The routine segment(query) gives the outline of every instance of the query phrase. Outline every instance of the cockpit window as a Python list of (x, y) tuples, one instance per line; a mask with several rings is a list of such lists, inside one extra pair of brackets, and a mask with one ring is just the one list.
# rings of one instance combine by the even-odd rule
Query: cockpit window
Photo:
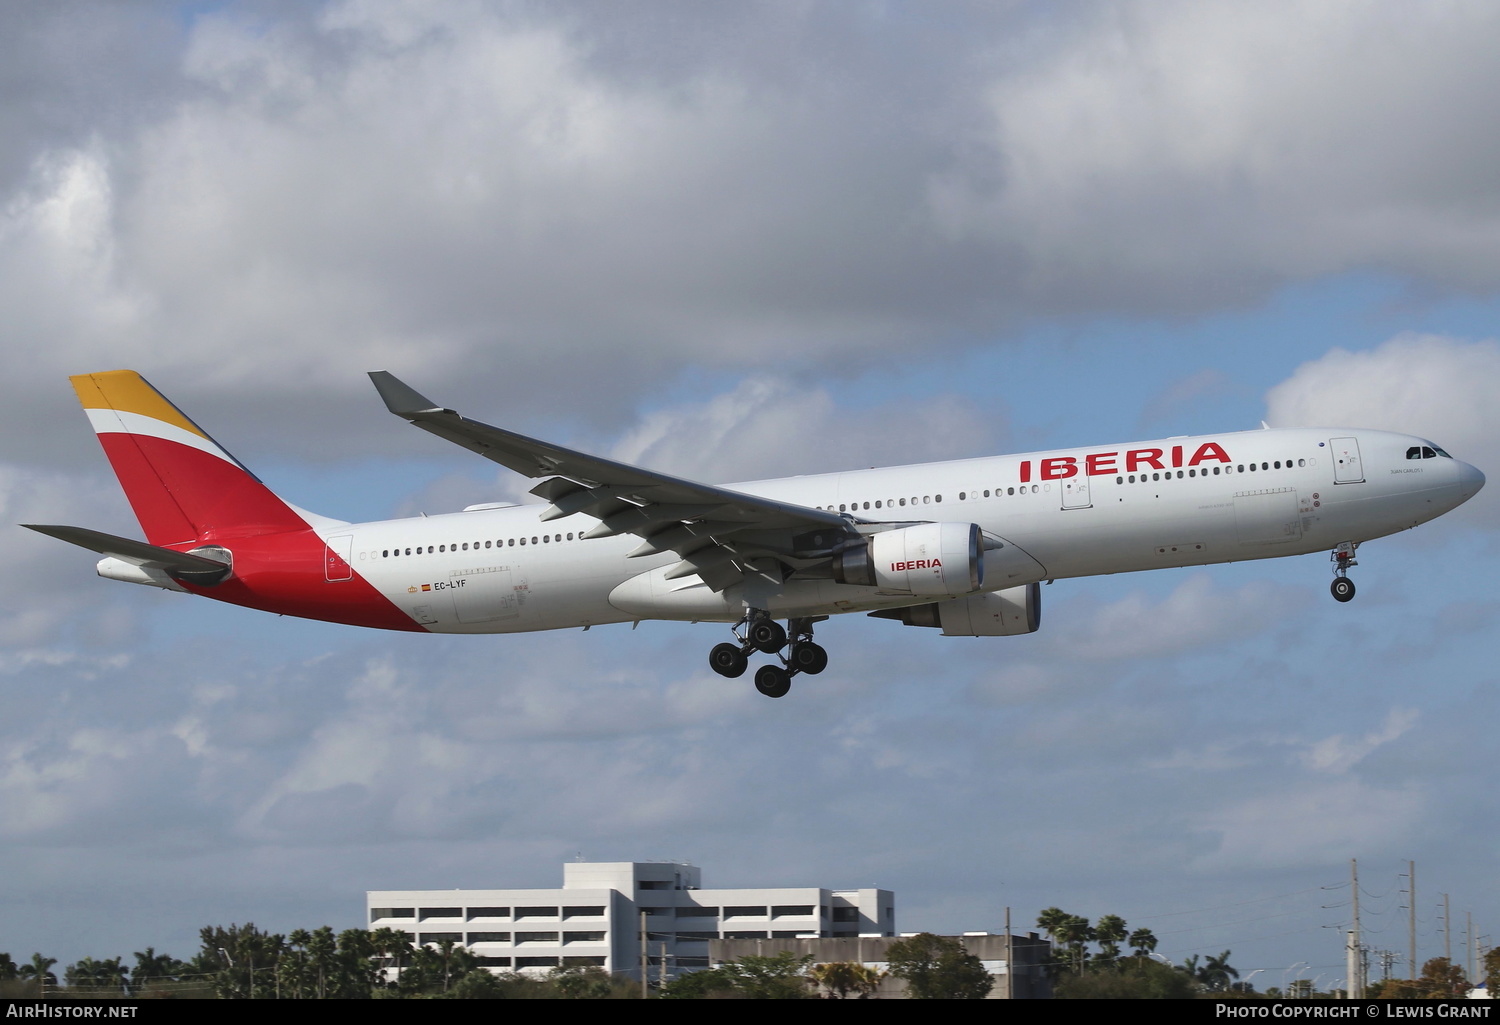
[(1420, 446), (1412, 446), (1407, 449), (1406, 456), (1408, 460), (1418, 459), (1422, 458)]
[(1427, 459), (1439, 457), (1452, 458), (1449, 454), (1433, 445), (1410, 446), (1406, 453), (1407, 460), (1420, 459)]
[(1440, 448), (1433, 446), (1436, 455), (1446, 458), (1453, 458), (1450, 454)]

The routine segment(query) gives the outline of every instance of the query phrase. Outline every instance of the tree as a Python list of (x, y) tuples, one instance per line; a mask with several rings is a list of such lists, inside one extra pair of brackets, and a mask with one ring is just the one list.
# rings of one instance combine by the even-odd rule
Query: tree
[(717, 997), (731, 997), (737, 995), (735, 990), (736, 980), (720, 968), (686, 972), (662, 988), (661, 995), (663, 999), (707, 999)]
[(1445, 957), (1432, 958), (1424, 964), (1421, 976), (1415, 981), (1425, 999), (1463, 999), (1470, 988), (1462, 970)]
[(883, 973), (854, 962), (831, 962), (814, 966), (808, 973), (814, 982), (827, 989), (830, 995), (837, 999), (847, 999), (850, 993), (855, 993), (861, 999), (867, 998), (878, 989)]
[(58, 980), (55, 974), (50, 971), (51, 967), (57, 963), (57, 959), (44, 957), (37, 951), (29, 962), (19, 967), (18, 974), (21, 979), (37, 981), (43, 985), (56, 985)]
[(772, 956), (746, 956), (722, 965), (718, 969), (733, 981), (736, 994), (748, 999), (801, 999), (809, 996), (806, 974), (812, 959), (811, 955), (798, 957), (788, 950)]
[(1101, 949), (1101, 957), (1113, 963), (1120, 957), (1120, 944), (1125, 942), (1128, 934), (1125, 920), (1117, 915), (1105, 915), (1100, 918), (1094, 929), (1094, 938), (1099, 942)]
[(612, 995), (614, 986), (611, 977), (601, 967), (560, 966), (552, 969), (548, 974), (548, 979), (563, 999), (606, 999)]
[(0, 981), (11, 981), (19, 978), (19, 966), (12, 958), (8, 952), (0, 952)]
[(1074, 973), (1081, 973), (1085, 962), (1088, 958), (1087, 943), (1095, 937), (1095, 931), (1090, 925), (1088, 919), (1075, 915), (1070, 915), (1057, 925), (1056, 935), (1059, 941), (1067, 945), (1073, 964)]
[(130, 983), (133, 990), (139, 990), (154, 984), (172, 981), (187, 971), (188, 966), (174, 957), (164, 954), (157, 955), (153, 947), (148, 946), (145, 951), (134, 952), (136, 963), (130, 974)]
[(1058, 981), (1055, 992), (1057, 999), (1192, 999), (1198, 995), (1199, 986), (1184, 970), (1146, 958), (1133, 958), (1118, 971), (1092, 971), (1078, 975), (1068, 974)]
[(994, 982), (980, 960), (968, 953), (958, 940), (925, 933), (891, 943), (886, 955), (890, 975), (905, 980), (909, 997), (916, 999), (983, 999), (989, 992)]
[(1223, 991), (1229, 989), (1231, 979), (1238, 979), (1240, 973), (1228, 963), (1231, 952), (1225, 949), (1220, 955), (1207, 957), (1202, 968), (1198, 972), (1197, 978), (1211, 991)]
[(1128, 941), (1132, 948), (1135, 956), (1139, 958), (1147, 958), (1156, 948), (1158, 940), (1148, 928), (1139, 928), (1131, 933)]
[(1485, 954), (1482, 965), (1485, 973), (1485, 984), (1490, 997), (1495, 999), (1495, 994), (1500, 991), (1500, 946), (1491, 949)]

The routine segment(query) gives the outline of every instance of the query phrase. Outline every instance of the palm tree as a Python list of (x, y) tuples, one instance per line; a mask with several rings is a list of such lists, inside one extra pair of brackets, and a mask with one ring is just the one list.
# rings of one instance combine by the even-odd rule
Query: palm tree
[(812, 966), (807, 975), (817, 984), (825, 988), (838, 999), (847, 999), (850, 993), (856, 993), (861, 998), (867, 997), (877, 989), (884, 974), (856, 962), (831, 962)]
[(1132, 948), (1135, 956), (1143, 958), (1149, 956), (1156, 948), (1158, 940), (1148, 928), (1139, 928), (1131, 933), (1128, 941)]
[(1224, 990), (1229, 988), (1230, 979), (1239, 979), (1239, 972), (1228, 963), (1231, 952), (1225, 949), (1220, 955), (1207, 957), (1198, 977), (1201, 982), (1211, 990)]
[(1100, 918), (1094, 931), (1095, 937), (1101, 947), (1101, 957), (1111, 962), (1117, 961), (1120, 953), (1119, 944), (1125, 941), (1127, 934), (1127, 926), (1125, 920), (1117, 915), (1105, 915)]
[(137, 962), (130, 974), (130, 982), (133, 988), (140, 989), (155, 983), (173, 980), (187, 968), (183, 963), (167, 954), (156, 954), (153, 947), (148, 946), (145, 951), (133, 952)]
[(57, 986), (57, 977), (49, 969), (58, 962), (56, 958), (45, 958), (37, 951), (28, 963), (20, 966), (18, 974), (21, 979), (36, 980), (44, 986), (49, 985)]
[(1057, 926), (1056, 933), (1058, 940), (1068, 945), (1073, 959), (1075, 974), (1081, 974), (1087, 957), (1086, 944), (1095, 937), (1095, 932), (1091, 927), (1089, 921), (1081, 916), (1070, 915)]

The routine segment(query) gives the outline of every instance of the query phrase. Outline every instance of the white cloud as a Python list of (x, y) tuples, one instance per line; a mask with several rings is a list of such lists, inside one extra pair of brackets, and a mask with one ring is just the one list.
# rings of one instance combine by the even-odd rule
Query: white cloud
[(982, 236), (1016, 252), (1027, 288), (1043, 301), (1103, 303), (1141, 310), (1246, 300), (1279, 282), (1362, 267), (1393, 269), (1459, 288), (1492, 289), (1500, 284), (1500, 205), (1490, 168), (1500, 149), (1474, 99), (1500, 88), (1500, 74), (1485, 56), (1500, 13), (1484, 5), (1150, 3), (1099, 5), (995, 47), (989, 150), (975, 146), (954, 170), (933, 180), (933, 206), (956, 237)]
[(611, 455), (618, 460), (704, 481), (746, 480), (987, 454), (997, 450), (996, 426), (964, 397), (943, 395), (892, 402), (861, 411), (839, 408), (826, 390), (767, 377), (753, 377), (708, 401), (651, 412), (616, 444)]
[(1085, 600), (1075, 603), (1067, 639), (1059, 641), (1072, 656), (1092, 660), (1169, 657), (1234, 638), (1247, 638), (1296, 614), (1306, 601), (1305, 592), (1260, 581), (1250, 582), (1232, 593), (1218, 589), (1209, 574), (1195, 573), (1178, 586), (1163, 601), (1154, 601), (1140, 591), (1110, 604), (1090, 610)]
[(1273, 388), (1266, 396), (1268, 421), (1277, 427), (1320, 426), (1366, 427), (1428, 436), (1458, 457), (1482, 466), (1495, 464), (1500, 452), (1500, 409), (1492, 398), (1500, 386), (1500, 344), (1493, 340), (1470, 341), (1439, 335), (1405, 334), (1394, 337), (1373, 350), (1357, 352), (1336, 349), (1297, 368), (1290, 378)]

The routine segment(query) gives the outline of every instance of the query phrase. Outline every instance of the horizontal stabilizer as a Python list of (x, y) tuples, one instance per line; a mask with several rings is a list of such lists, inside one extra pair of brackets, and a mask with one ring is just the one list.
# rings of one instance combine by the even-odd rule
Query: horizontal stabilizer
[(227, 576), (230, 568), (224, 561), (165, 548), (88, 529), (72, 526), (21, 524), (27, 528), (107, 556), (141, 567), (161, 570), (197, 582), (218, 581)]

